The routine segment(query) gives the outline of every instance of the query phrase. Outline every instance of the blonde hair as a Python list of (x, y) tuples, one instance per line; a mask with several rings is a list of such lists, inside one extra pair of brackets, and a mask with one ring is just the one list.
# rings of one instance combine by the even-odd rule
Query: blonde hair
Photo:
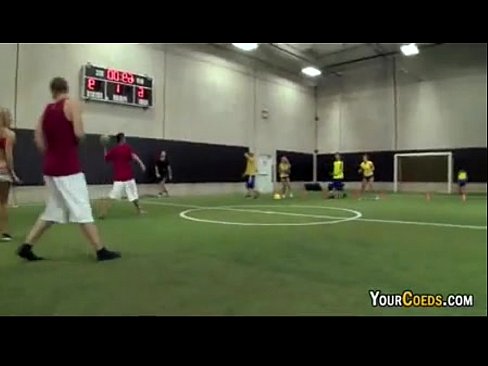
[(0, 128), (10, 128), (11, 126), (12, 120), (12, 116), (10, 110), (6, 108), (0, 107)]

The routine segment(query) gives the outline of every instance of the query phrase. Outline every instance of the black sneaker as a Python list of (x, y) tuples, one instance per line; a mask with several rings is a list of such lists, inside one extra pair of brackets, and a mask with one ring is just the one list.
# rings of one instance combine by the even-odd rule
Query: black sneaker
[(103, 261), (116, 259), (121, 257), (121, 254), (118, 252), (111, 251), (106, 249), (107, 248), (103, 248), (97, 251), (97, 260), (99, 261)]
[(28, 244), (23, 244), (18, 248), (17, 253), (17, 255), (22, 258), (28, 261), (37, 261), (45, 259), (34, 254), (32, 250), (32, 246)]
[(0, 239), (1, 241), (8, 242), (13, 240), (12, 236), (11, 235), (7, 233), (3, 233)]

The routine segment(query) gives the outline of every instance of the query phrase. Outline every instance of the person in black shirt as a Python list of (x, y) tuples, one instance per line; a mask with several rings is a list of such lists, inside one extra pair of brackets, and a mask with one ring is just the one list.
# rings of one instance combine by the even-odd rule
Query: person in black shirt
[(160, 186), (160, 190), (158, 194), (159, 197), (166, 196), (168, 198), (169, 194), (165, 184), (168, 180), (172, 180), (172, 171), (170, 163), (168, 159), (165, 151), (161, 151), (160, 156), (156, 163), (155, 168), (155, 174), (158, 182)]

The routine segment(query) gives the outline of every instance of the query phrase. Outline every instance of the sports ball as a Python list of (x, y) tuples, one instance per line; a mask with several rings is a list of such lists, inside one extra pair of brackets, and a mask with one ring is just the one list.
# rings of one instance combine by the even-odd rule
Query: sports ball
[(110, 137), (107, 135), (101, 135), (100, 138), (100, 142), (103, 146), (107, 146), (108, 145), (110, 141)]
[(279, 193), (275, 193), (273, 197), (273, 199), (278, 200), (282, 199), (281, 198), (281, 195)]

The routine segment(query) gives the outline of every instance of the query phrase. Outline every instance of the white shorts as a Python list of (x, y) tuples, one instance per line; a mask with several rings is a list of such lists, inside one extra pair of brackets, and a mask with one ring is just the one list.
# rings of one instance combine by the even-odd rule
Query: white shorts
[(80, 173), (68, 176), (56, 177), (44, 176), (44, 178), (48, 193), (45, 210), (40, 218), (45, 221), (60, 223), (65, 223), (69, 222), (76, 223), (90, 223), (94, 221), (91, 208), (87, 184), (83, 173)]
[(136, 183), (134, 179), (127, 181), (114, 181), (112, 189), (108, 197), (115, 200), (119, 200), (124, 197), (124, 193), (128, 200), (128, 201), (132, 202), (138, 199), (138, 192)]

